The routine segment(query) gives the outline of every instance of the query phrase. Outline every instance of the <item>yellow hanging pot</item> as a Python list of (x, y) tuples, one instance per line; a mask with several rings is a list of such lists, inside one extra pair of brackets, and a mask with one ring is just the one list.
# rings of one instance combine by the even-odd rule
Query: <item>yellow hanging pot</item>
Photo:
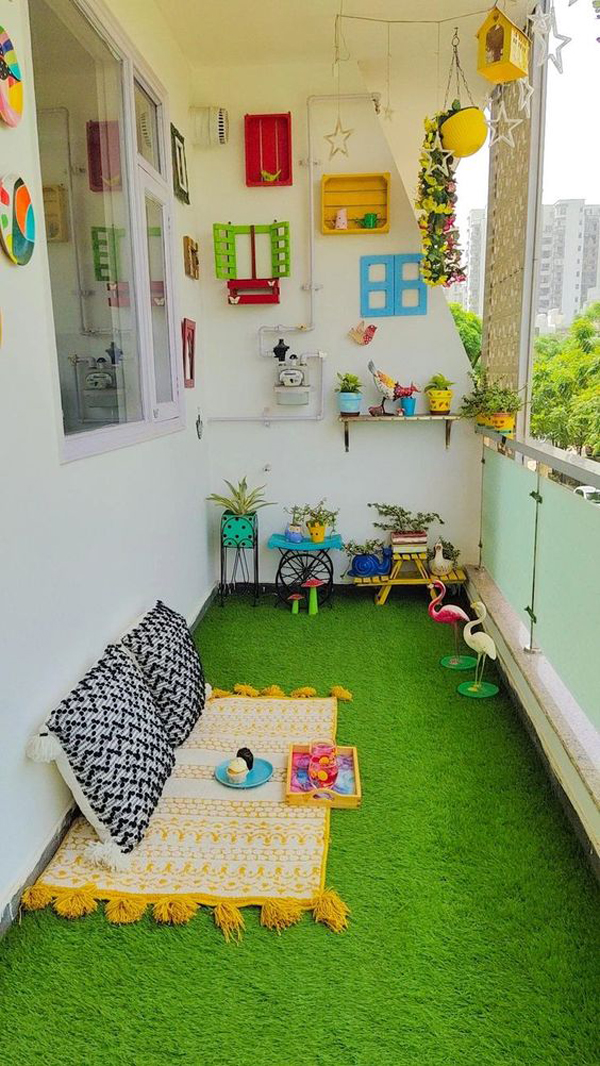
[(441, 124), (440, 131), (443, 147), (457, 158), (467, 157), (477, 152), (484, 144), (487, 137), (488, 127), (483, 111), (475, 106), (470, 106), (455, 112)]

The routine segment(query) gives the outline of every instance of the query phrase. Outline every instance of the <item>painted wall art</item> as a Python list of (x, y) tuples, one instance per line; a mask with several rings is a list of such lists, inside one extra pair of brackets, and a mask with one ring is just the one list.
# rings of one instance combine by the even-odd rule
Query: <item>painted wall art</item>
[(28, 188), (21, 177), (11, 174), (0, 178), (0, 242), (9, 259), (16, 265), (26, 265), (32, 257), (35, 241), (35, 215)]
[(184, 264), (185, 275), (195, 280), (199, 279), (200, 272), (199, 263), (199, 243), (189, 236), (183, 236), (183, 242)]
[(69, 231), (67, 213), (67, 193), (64, 185), (59, 184), (43, 185), (43, 200), (46, 229), (46, 236), (49, 243), (69, 241)]
[(182, 321), (183, 366), (184, 370), (184, 384), (186, 388), (194, 388), (195, 384), (195, 341), (196, 323), (192, 320), (185, 318)]
[(16, 127), (22, 118), (23, 108), (23, 87), (21, 71), (13, 44), (5, 29), (0, 26), (0, 117), (8, 126)]
[(185, 149), (185, 142), (181, 133), (171, 123), (171, 138), (174, 194), (182, 203), (190, 204), (188, 176)]

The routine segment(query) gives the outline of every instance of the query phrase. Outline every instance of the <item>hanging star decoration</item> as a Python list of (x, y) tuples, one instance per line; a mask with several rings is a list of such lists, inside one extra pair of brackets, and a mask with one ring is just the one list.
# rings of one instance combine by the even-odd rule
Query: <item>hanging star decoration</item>
[(429, 162), (426, 166), (426, 172), (430, 174), (435, 170), (439, 170), (448, 180), (452, 180), (457, 165), (451, 152), (445, 149), (442, 142), (439, 128), (428, 146), (423, 153), (429, 157)]
[(497, 115), (495, 118), (490, 118), (489, 123), (491, 132), (490, 143), (490, 147), (498, 143), (502, 142), (506, 143), (509, 147), (514, 148), (515, 144), (513, 136), (513, 132), (524, 120), (520, 118), (514, 119), (508, 117), (504, 99), (502, 99), (498, 108)]
[(548, 59), (552, 62), (559, 73), (563, 74), (563, 66), (562, 51), (572, 39), (568, 36), (559, 33), (557, 29), (555, 9), (553, 5), (550, 13), (551, 21), (551, 31), (553, 38), (560, 42), (552, 53), (550, 50), (550, 42), (548, 37), (546, 44), (547, 54)]
[(340, 115), (338, 114), (336, 125), (334, 130), (331, 134), (325, 135), (324, 139), (330, 143), (330, 148), (329, 159), (333, 158), (338, 153), (348, 156), (348, 148), (347, 141), (354, 131), (353, 129), (343, 129)]
[(539, 4), (530, 17), (530, 28), (532, 38), (536, 47), (537, 58), (536, 61), (538, 66), (541, 66), (546, 60), (548, 53), (548, 44), (551, 27), (552, 16), (550, 12), (545, 13)]
[(527, 76), (518, 80), (517, 82), (519, 93), (519, 98), (518, 107), (519, 111), (524, 111), (526, 117), (531, 118), (531, 98), (534, 92), (534, 89), (529, 82)]

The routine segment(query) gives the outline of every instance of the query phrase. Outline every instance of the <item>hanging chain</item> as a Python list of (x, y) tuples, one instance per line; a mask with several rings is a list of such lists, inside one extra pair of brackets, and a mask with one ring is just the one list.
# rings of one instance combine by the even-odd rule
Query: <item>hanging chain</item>
[(461, 82), (472, 106), (475, 106), (460, 60), (458, 50), (460, 42), (458, 27), (455, 27), (453, 37), (451, 41), (453, 52), (449, 70), (448, 78), (444, 100), (444, 110), (447, 110), (453, 74), (456, 80), (456, 98), (460, 100)]

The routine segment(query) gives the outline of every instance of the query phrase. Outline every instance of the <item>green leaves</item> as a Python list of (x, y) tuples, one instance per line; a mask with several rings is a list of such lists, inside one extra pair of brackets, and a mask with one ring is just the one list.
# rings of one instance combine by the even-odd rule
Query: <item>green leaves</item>
[(236, 486), (226, 479), (225, 483), (232, 494), (228, 496), (212, 493), (206, 499), (237, 515), (243, 515), (250, 514), (263, 507), (270, 506), (275, 504), (264, 499), (264, 485), (248, 491), (247, 477), (243, 477)]
[(400, 506), (380, 503), (369, 503), (368, 507), (374, 507), (384, 522), (373, 522), (374, 527), (385, 530), (401, 532), (420, 532), (427, 529), (432, 522), (437, 521), (441, 524), (445, 524), (440, 515), (434, 512), (422, 512), (412, 513)]

